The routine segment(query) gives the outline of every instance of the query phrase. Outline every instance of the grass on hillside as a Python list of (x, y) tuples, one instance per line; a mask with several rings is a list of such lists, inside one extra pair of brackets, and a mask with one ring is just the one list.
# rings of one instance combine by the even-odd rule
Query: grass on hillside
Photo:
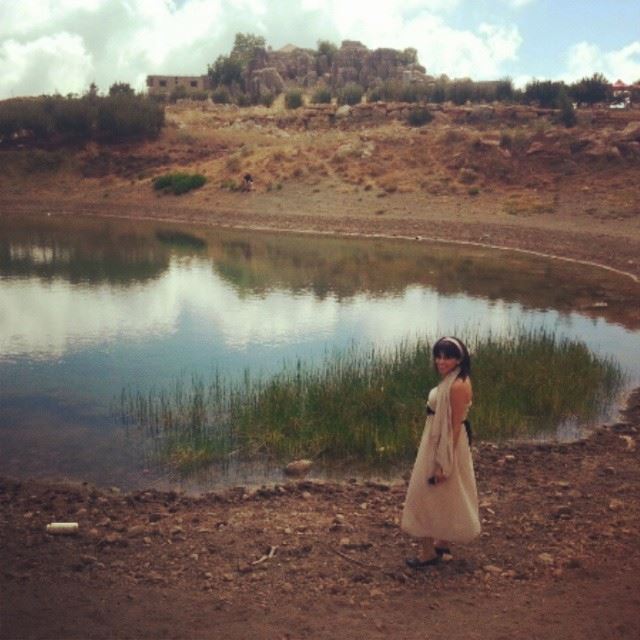
[[(425, 400), (428, 390), (438, 382), (431, 361), (429, 340), (420, 340), (413, 344), (405, 343), (390, 351), (352, 349), (329, 358), (320, 365), (307, 365), (300, 361), (268, 379), (253, 380), (248, 371), (240, 383), (230, 384), (217, 377), (208, 384), (194, 378), (189, 386), (179, 381), (174, 389), (148, 392), (123, 391), (120, 405), (124, 423), (139, 427), (158, 459), (185, 471), (216, 461), (224, 461), (232, 451), (247, 459), (263, 456), (282, 461), (304, 456), (323, 460), (329, 464), (352, 460), (375, 466), (412, 458), (423, 429)], [(584, 422), (596, 418), (623, 383), (622, 371), (612, 361), (593, 355), (583, 343), (558, 338), (543, 331), (521, 332), (509, 337), (468, 340), (474, 351), (473, 379), (475, 396), (471, 417), (477, 438), (495, 440), (552, 432), (565, 420)]]
[(200, 174), (191, 174), (180, 172), (165, 174), (154, 179), (152, 183), (155, 190), (176, 195), (181, 195), (195, 189), (202, 187), (206, 182), (206, 178)]

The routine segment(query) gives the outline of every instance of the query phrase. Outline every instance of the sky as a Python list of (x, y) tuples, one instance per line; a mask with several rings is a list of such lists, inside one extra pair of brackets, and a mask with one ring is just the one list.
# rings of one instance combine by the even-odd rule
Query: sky
[(387, 0), (147, 0), (0, 0), (0, 99), (27, 95), (83, 93), (93, 81), (103, 93), (115, 82), (125, 82), (143, 91), (147, 74), (201, 75), (220, 54), (229, 54), (237, 31), (262, 35), (275, 50), (287, 44), (316, 49), (319, 39), (339, 44), (344, 39), (358, 40), (373, 50), (378, 47), (415, 48), (428, 74), (481, 79), (511, 78), (520, 87), (533, 78), (572, 81), (601, 72), (612, 82), (619, 79), (629, 83), (640, 80), (640, 0)]

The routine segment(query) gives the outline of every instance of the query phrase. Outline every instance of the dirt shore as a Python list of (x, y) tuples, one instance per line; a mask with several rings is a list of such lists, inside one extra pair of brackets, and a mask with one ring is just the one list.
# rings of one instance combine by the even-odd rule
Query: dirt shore
[[(70, 486), (0, 480), (0, 589), (2, 594), (0, 638), (471, 638), (638, 638), (640, 633), (640, 557), (638, 553), (640, 465), (637, 444), (640, 421), (640, 393), (635, 392), (621, 421), (598, 430), (587, 440), (570, 444), (524, 444), (508, 447), (480, 444), (474, 451), (479, 487), (483, 533), (472, 545), (453, 549), (453, 559), (419, 573), (404, 567), (403, 559), (415, 553), (411, 540), (399, 532), (398, 521), (405, 490), (404, 484), (296, 482), (251, 490), (240, 487), (196, 497), (147, 490), (129, 494), (100, 490), (85, 484)], [(78, 535), (54, 537), (44, 530), (51, 521), (78, 521)]]

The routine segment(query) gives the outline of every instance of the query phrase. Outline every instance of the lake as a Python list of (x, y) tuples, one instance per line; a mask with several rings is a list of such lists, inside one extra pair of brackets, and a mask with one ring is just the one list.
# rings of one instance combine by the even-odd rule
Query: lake
[[(604, 270), (511, 252), (436, 243), (286, 235), (106, 219), (98, 220), (54, 216), (25, 218), (1, 217), (0, 224), (0, 464), (4, 474), (82, 480), (126, 488), (184, 483), (165, 470), (147, 468), (135, 438), (113, 415), (123, 389), (146, 390), (166, 388), (192, 376), (237, 378), (250, 368), (252, 375), (267, 375), (298, 359), (311, 362), (353, 346), (390, 346), (419, 337), (468, 332), (501, 334), (516, 326), (550, 329), (562, 336), (582, 339), (594, 352), (613, 357), (627, 371), (629, 388), (640, 382), (640, 328), (638, 324), (638, 286)], [(209, 482), (260, 481), (266, 471), (237, 466), (233, 474)], [(576, 433), (560, 432), (560, 437), (573, 437)]]

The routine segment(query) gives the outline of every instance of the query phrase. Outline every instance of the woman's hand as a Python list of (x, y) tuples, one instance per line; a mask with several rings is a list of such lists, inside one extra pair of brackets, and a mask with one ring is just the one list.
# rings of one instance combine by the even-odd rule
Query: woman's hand
[(440, 467), (434, 474), (430, 479), (429, 477), (429, 484), (434, 485), (440, 484), (440, 483), (445, 481), (447, 478), (443, 472), (443, 471)]

